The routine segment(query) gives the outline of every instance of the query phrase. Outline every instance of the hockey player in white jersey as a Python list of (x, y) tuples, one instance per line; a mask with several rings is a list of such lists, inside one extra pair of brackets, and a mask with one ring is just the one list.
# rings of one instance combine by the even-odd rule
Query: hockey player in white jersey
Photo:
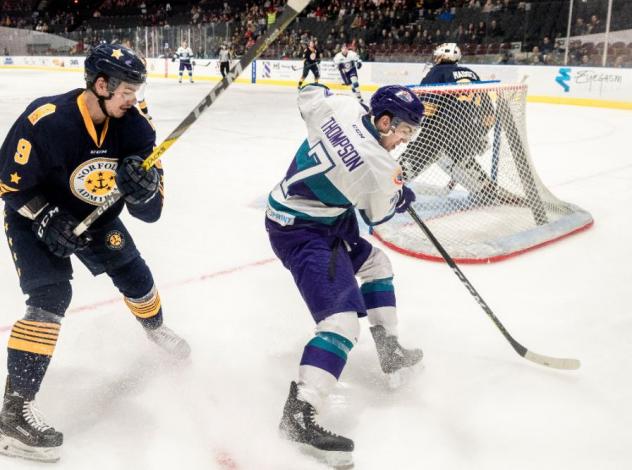
[(183, 73), (185, 69), (188, 70), (189, 79), (190, 83), (193, 83), (192, 69), (192, 65), (194, 65), (193, 58), (194, 55), (191, 48), (188, 45), (187, 41), (182, 41), (181, 46), (177, 50), (172, 61), (179, 60), (179, 83), (182, 83)]
[(308, 136), (297, 151), (284, 178), (270, 193), (266, 213), (266, 227), (273, 250), (290, 272), (316, 324), (315, 335), (304, 347), (297, 380), (292, 382), (280, 425), (281, 431), (288, 439), (306, 445), (333, 466), (351, 465), (354, 441), (323, 428), (316, 420), (317, 411), (336, 384), (360, 333), (360, 318), (367, 316), (382, 370), (392, 378), (419, 362), (423, 356), (420, 349), (405, 350), (398, 342), (392, 267), (385, 253), (360, 236), (355, 208), (369, 225), (377, 225), (388, 220), (397, 212), (404, 212), (415, 198), (414, 193), (402, 183), (402, 170), (389, 152), (412, 137), (419, 125), (423, 114), (423, 105), (409, 89), (397, 85), (382, 87), (372, 97), (370, 110), (350, 96), (335, 95), (322, 85), (310, 84), (299, 91), (298, 106), (306, 125)]
[(334, 64), (338, 67), (344, 85), (351, 86), (353, 92), (360, 102), (363, 102), (359, 87), (358, 75), (357, 70), (361, 68), (362, 63), (359, 57), (355, 51), (349, 49), (345, 43), (341, 47), (341, 51), (336, 54), (333, 59)]

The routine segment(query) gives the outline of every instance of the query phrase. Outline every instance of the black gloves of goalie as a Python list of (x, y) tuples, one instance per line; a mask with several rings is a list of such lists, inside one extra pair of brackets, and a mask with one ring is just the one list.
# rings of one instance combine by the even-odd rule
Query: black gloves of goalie
[(395, 211), (398, 213), (402, 213), (406, 211), (412, 202), (416, 201), (416, 196), (413, 190), (404, 185), (402, 188), (401, 193), (395, 207)]
[(79, 222), (70, 214), (64, 211), (57, 206), (47, 205), (35, 219), (33, 223), (32, 228), (37, 238), (47, 245), (48, 249), (56, 256), (63, 258), (67, 258), (75, 252), (84, 248), (93, 240), (85, 231), (81, 236), (77, 236), (72, 232)]
[(126, 202), (134, 205), (143, 204), (150, 201), (154, 197), (158, 190), (159, 186), (160, 175), (157, 169), (153, 167), (146, 171), (142, 166), (144, 160), (138, 156), (129, 156), (124, 159), (117, 170), (116, 181), (119, 190), (124, 196)]

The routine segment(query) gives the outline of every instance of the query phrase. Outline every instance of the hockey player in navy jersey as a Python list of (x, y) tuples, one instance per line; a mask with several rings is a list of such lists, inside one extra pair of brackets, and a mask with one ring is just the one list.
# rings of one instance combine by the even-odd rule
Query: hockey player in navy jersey
[[(144, 329), (150, 340), (175, 357), (186, 358), (190, 351), (188, 344), (163, 324), (161, 301), (150, 270), (141, 256), (130, 234), (118, 216), (125, 207), (133, 217), (152, 223), (161, 217), (163, 201), (163, 171), (159, 165), (147, 171), (140, 166), (155, 146), (155, 132), (149, 121), (135, 108), (136, 93), (145, 81), (146, 69), (134, 51), (119, 45), (102, 44), (93, 49), (85, 62), (86, 87), (55, 96), (39, 98), (31, 103), (10, 129), (0, 149), (0, 194), (5, 202), (4, 227), (17, 272), (21, 290), (27, 297), (25, 315), (13, 325), (8, 342), (8, 374), (0, 418), (0, 453), (44, 461), (57, 461), (64, 436), (48, 424), (37, 410), (34, 401), (53, 355), (64, 315), (71, 301), (72, 268), (70, 258), (74, 254), (95, 276), (106, 272), (123, 297), (126, 305)], [(72, 232), (76, 225), (107, 197), (117, 185), (124, 197), (112, 207), (84, 234), (77, 236)]]
[(304, 347), (297, 380), (292, 382), (279, 427), (288, 439), (307, 445), (332, 465), (347, 465), (352, 462), (353, 440), (331, 433), (317, 422), (317, 411), (336, 384), (360, 333), (360, 318), (367, 316), (382, 370), (393, 380), (421, 360), (422, 352), (418, 349), (408, 350), (399, 345), (392, 266), (385, 253), (360, 236), (355, 208), (370, 226), (388, 221), (397, 212), (404, 212), (415, 197), (413, 192), (402, 184), (401, 168), (388, 152), (410, 139), (419, 125), (423, 114), (423, 105), (408, 88), (393, 85), (380, 88), (372, 97), (370, 111), (353, 97), (333, 94), (323, 85), (310, 84), (299, 91), (298, 106), (307, 128), (307, 137), (297, 151), (284, 178), (270, 193), (266, 213), (266, 227), (273, 250), (290, 272), (316, 324), (315, 334)]
[(356, 52), (349, 49), (346, 44), (343, 44), (340, 51), (334, 56), (333, 61), (338, 68), (344, 85), (351, 86), (352, 91), (360, 102), (364, 102), (359, 89), (358, 72), (362, 65), (362, 62)]
[(310, 72), (314, 75), (314, 83), (318, 83), (320, 76), (320, 71), (319, 67), (321, 60), (321, 52), (314, 40), (309, 40), (308, 47), (304, 50), (303, 57), (304, 61), (302, 73), (298, 83), (298, 88), (300, 88)]

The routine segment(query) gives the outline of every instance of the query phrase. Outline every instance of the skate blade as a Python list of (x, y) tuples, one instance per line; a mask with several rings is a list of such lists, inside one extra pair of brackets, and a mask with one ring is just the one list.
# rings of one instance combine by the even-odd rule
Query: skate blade
[(18, 440), (5, 435), (0, 434), (0, 454), (12, 457), (16, 457), (41, 462), (54, 463), (60, 460), (60, 452), (61, 446), (55, 447), (43, 447), (41, 448), (29, 446), (22, 443)]
[(354, 467), (352, 452), (338, 451), (325, 451), (306, 444), (301, 444), (300, 447), (301, 452), (314, 458), (337, 470), (344, 470), (353, 469)]
[(406, 367), (401, 369), (397, 371), (386, 375), (387, 385), (389, 389), (394, 390), (398, 389), (410, 382), (414, 376), (422, 370), (424, 365), (420, 362), (410, 367)]

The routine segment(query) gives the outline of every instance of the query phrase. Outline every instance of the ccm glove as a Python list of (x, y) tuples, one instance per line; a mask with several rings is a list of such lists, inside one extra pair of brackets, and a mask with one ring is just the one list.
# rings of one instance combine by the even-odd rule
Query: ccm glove
[(116, 180), (119, 191), (125, 195), (125, 201), (133, 205), (144, 204), (151, 200), (156, 194), (159, 187), (160, 175), (157, 169), (153, 167), (146, 171), (142, 166), (144, 160), (138, 156), (129, 156), (124, 159), (117, 171)]
[(395, 211), (398, 213), (402, 213), (406, 211), (412, 202), (416, 201), (416, 196), (413, 190), (404, 185), (402, 188), (400, 195), (395, 207)]
[(75, 252), (83, 249), (92, 241), (91, 237), (85, 232), (78, 237), (72, 232), (79, 222), (70, 214), (64, 211), (57, 206), (53, 206), (47, 205), (35, 219), (33, 223), (32, 228), (37, 238), (47, 245), (48, 249), (56, 256), (63, 258), (67, 258)]

